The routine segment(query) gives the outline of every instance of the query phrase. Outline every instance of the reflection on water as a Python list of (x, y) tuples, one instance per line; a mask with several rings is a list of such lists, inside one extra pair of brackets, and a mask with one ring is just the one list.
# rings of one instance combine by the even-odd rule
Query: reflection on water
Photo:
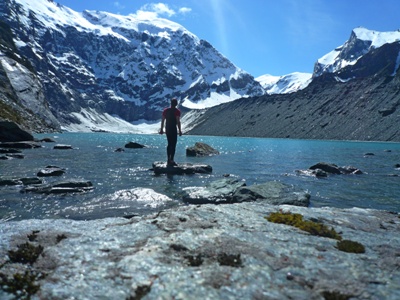
[[(274, 180), (298, 186), (311, 193), (312, 206), (359, 207), (400, 211), (400, 197), (398, 191), (400, 177), (388, 175), (400, 175), (400, 170), (393, 167), (400, 162), (400, 143), (351, 142), (275, 139), (183, 136), (178, 139), (176, 162), (202, 163), (212, 165), (213, 173), (209, 175), (163, 176), (156, 176), (149, 170), (153, 162), (166, 160), (166, 136), (99, 133), (63, 133), (53, 137), (57, 143), (73, 145), (74, 150), (53, 150), (54, 143), (44, 143), (43, 148), (24, 150), (25, 159), (0, 160), (1, 178), (12, 178), (33, 177), (41, 169), (51, 164), (67, 169), (62, 177), (43, 178), (45, 182), (73, 179), (83, 179), (91, 181), (95, 187), (92, 192), (76, 195), (41, 195), (20, 193), (21, 186), (12, 186), (0, 187), (0, 219), (5, 220), (15, 220), (31, 218), (60, 218), (88, 219), (146, 213), (177, 205), (184, 205), (181, 201), (182, 189), (191, 186), (202, 186), (227, 174), (246, 180), (248, 185)], [(364, 175), (345, 175), (333, 176), (323, 179), (296, 175), (296, 170), (305, 169), (320, 161), (334, 163), (340, 166), (353, 166), (362, 170)], [(186, 157), (184, 149), (199, 141), (206, 143), (220, 151), (221, 155), (209, 157)], [(145, 188), (166, 196), (171, 201), (156, 204), (144, 196), (145, 201), (137, 200), (129, 191)], [(127, 149), (123, 152), (114, 152), (118, 148), (122, 147), (130, 141), (146, 144), (147, 148), (141, 149)], [(374, 156), (363, 156), (368, 152), (373, 152)], [(37, 135), (41, 138), (48, 135)]]

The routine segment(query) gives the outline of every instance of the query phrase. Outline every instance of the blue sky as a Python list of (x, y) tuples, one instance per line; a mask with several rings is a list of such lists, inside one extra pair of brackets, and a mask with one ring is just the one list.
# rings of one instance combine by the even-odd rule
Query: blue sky
[(187, 29), (200, 38), (206, 40), (236, 65), (256, 77), (266, 74), (277, 75), (284, 75), (294, 72), (312, 72), (314, 64), (318, 59), (338, 46), (342, 45), (350, 36), (352, 29), (360, 26), (377, 31), (394, 31), (400, 28), (400, 0), (200, 0), (149, 1), (137, 0), (120, 0), (116, 1), (90, 0), (54, 0), (59, 3), (80, 12), (86, 9), (105, 11), (125, 15), (135, 13), (139, 10), (156, 11), (159, 16), (181, 24)]

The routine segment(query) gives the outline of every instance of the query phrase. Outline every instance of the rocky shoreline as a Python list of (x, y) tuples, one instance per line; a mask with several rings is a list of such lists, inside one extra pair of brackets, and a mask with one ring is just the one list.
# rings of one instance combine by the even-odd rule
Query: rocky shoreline
[[(155, 214), (127, 219), (121, 218), (112, 218), (89, 221), (57, 220), (29, 220), (0, 223), (0, 271), (3, 288), (0, 292), (1, 299), (14, 299), (13, 288), (17, 280), (27, 288), (15, 293), (20, 295), (32, 291), (32, 299), (370, 299), (400, 299), (400, 214), (376, 210), (362, 209), (311, 208), (285, 205), (269, 205), (262, 201), (219, 205), (192, 205), (161, 211)], [(271, 222), (265, 219), (273, 213), (290, 214), (300, 214), (308, 222), (324, 225), (337, 233), (341, 239), (354, 241), (364, 246), (364, 253), (350, 253), (339, 250), (338, 239), (316, 235), (293, 226)]]

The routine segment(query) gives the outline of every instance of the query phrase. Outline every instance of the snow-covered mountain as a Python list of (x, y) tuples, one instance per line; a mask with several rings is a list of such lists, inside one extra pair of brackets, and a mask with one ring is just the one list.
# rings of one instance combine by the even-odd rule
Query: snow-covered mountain
[[(388, 32), (380, 32), (360, 27), (354, 29), (351, 34), (349, 39), (345, 43), (318, 59), (314, 66), (314, 70), (313, 74), (295, 72), (287, 75), (279, 76), (274, 76), (268, 74), (255, 78), (263, 87), (267, 94), (286, 94), (295, 92), (304, 89), (311, 83), (312, 79), (327, 73), (336, 73), (340, 75), (340, 71), (348, 67), (356, 64), (358, 60), (371, 51), (380, 47), (386, 44), (400, 42), (400, 30)], [(341, 81), (346, 81), (358, 76), (352, 73), (353, 77), (343, 78), (336, 76), (336, 80)], [(400, 65), (400, 55), (399, 55), (397, 67)]]
[(256, 79), (263, 87), (267, 94), (286, 94), (295, 92), (303, 89), (308, 86), (311, 81), (312, 73), (305, 73), (295, 72), (290, 74), (281, 76), (274, 76), (268, 74), (257, 77)]
[(48, 100), (51, 111), (66, 129), (77, 129), (76, 125), (84, 124), (87, 130), (102, 130), (113, 117), (117, 126), (121, 121), (132, 122), (140, 120), (156, 120), (160, 118), (160, 112), (169, 102), (170, 98), (175, 97), (181, 100), (181, 104), (189, 108), (205, 108), (242, 97), (263, 95), (264, 91), (259, 83), (249, 74), (234, 65), (207, 42), (198, 38), (179, 24), (160, 18), (149, 18), (139, 14), (124, 16), (104, 12), (92, 11), (76, 12), (51, 0), (3, 0), (0, 4), (0, 17), (11, 27), (18, 50), (34, 67), (43, 86), (44, 97)]
[(387, 32), (380, 32), (361, 27), (353, 29), (349, 39), (342, 45), (325, 55), (317, 61), (314, 67), (313, 77), (318, 77), (325, 73), (335, 73), (348, 66), (355, 65), (359, 59), (369, 52), (386, 44), (400, 42), (400, 30)]
[[(348, 50), (354, 53), (352, 58), (355, 63), (344, 65), (350, 59), (336, 60), (338, 65), (330, 64), (338, 68), (332, 74), (329, 68), (313, 78), (311, 83), (305, 88), (294, 93), (275, 95), (267, 95), (246, 99), (242, 99), (210, 108), (197, 119), (197, 125), (188, 133), (198, 135), (258, 137), (308, 139), (351, 140), (386, 141), (400, 141), (400, 127), (398, 126), (400, 113), (400, 99), (399, 95), (400, 77), (400, 42), (389, 39), (389, 43), (382, 42), (379, 47), (359, 47), (358, 51), (347, 44)], [(358, 40), (357, 44), (372, 44), (365, 40)]]

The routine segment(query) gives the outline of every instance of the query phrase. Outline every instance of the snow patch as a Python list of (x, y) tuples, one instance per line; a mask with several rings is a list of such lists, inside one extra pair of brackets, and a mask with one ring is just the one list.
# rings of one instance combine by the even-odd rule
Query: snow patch
[(157, 133), (159, 128), (159, 122), (155, 123), (147, 123), (140, 121), (133, 124), (126, 121), (117, 116), (113, 116), (107, 113), (100, 113), (91, 108), (84, 108), (78, 114), (77, 112), (71, 113), (72, 116), (79, 120), (80, 123), (71, 123), (67, 125), (62, 126), (62, 130), (66, 131), (75, 132), (94, 132), (98, 131), (120, 133), (131, 133), (144, 134)]
[(392, 74), (390, 75), (394, 77), (396, 74), (400, 66), (400, 53), (399, 51), (396, 61), (395, 68)]
[(268, 94), (286, 94), (295, 92), (303, 89), (308, 86), (312, 79), (312, 73), (305, 73), (295, 72), (290, 74), (282, 76), (275, 76), (267, 74), (259, 77), (255, 78), (261, 85)]
[(187, 98), (184, 99), (182, 105), (183, 106), (190, 109), (203, 109), (208, 108), (224, 103), (230, 102), (232, 101), (246, 96), (241, 95), (239, 94), (235, 91), (231, 89), (230, 90), (227, 94), (219, 94), (215, 92), (211, 92), (209, 97), (208, 97), (197, 103), (191, 101)]

